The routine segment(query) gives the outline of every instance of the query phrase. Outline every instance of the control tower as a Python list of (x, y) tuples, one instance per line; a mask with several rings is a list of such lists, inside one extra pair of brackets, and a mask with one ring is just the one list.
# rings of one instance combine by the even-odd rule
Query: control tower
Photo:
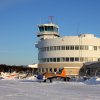
[(37, 37), (39, 37), (39, 40), (43, 40), (47, 39), (60, 37), (59, 33), (59, 29), (58, 25), (55, 24), (51, 22), (47, 24), (39, 24), (38, 26), (39, 32), (37, 33)]

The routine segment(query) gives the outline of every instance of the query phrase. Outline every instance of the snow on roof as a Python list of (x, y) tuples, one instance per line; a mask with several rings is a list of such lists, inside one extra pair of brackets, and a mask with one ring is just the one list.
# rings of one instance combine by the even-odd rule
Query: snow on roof
[(28, 65), (28, 67), (33, 68), (38, 68), (38, 64), (31, 64), (33, 65)]

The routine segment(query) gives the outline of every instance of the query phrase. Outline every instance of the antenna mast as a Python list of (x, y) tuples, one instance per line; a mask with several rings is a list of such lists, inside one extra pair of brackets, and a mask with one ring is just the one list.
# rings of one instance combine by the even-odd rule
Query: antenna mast
[(53, 23), (53, 17), (55, 16), (49, 16), (50, 22), (51, 23)]

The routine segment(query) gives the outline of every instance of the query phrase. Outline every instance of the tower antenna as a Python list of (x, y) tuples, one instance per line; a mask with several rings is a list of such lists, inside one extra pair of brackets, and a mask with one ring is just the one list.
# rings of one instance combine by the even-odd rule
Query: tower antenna
[(50, 20), (50, 23), (53, 23), (53, 17), (55, 16), (49, 16)]

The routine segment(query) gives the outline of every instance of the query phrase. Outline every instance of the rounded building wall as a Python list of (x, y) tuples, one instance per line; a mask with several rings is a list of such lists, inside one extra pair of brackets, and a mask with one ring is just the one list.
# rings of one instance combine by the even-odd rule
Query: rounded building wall
[(99, 58), (100, 56), (100, 39), (96, 38), (84, 38), (76, 37), (72, 36), (74, 37), (67, 37), (52, 39), (46, 39), (42, 41), (41, 40), (38, 44), (39, 52), (39, 59), (45, 58), (60, 57), (88, 57)]
[[(92, 34), (82, 34), (78, 36), (68, 36), (55, 38), (42, 40), (40, 41), (38, 41), (38, 47), (39, 51), (38, 55), (39, 65), (39, 72), (43, 72), (49, 70), (51, 69), (49, 68), (53, 68), (52, 72), (53, 70), (54, 72), (54, 68), (66, 67), (67, 70), (71, 70), (71, 74), (79, 75), (78, 74), (79, 70), (82, 66), (83, 63), (88, 62), (96, 61), (100, 60), (100, 39), (93, 36), (95, 35)], [(75, 68), (72, 68), (73, 67)]]

